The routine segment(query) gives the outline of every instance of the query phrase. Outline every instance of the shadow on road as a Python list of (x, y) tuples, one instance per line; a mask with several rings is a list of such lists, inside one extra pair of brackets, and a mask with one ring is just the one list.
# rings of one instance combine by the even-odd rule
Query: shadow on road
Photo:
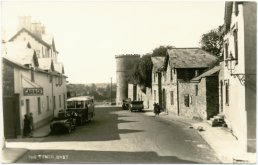
[(95, 110), (96, 115), (93, 121), (82, 126), (77, 127), (75, 131), (70, 134), (57, 134), (51, 135), (43, 140), (44, 142), (57, 141), (102, 141), (115, 140), (119, 140), (120, 138), (119, 134), (121, 134), (143, 132), (143, 130), (125, 129), (119, 129), (118, 126), (119, 123), (124, 123), (137, 122), (139, 121), (133, 121), (129, 119), (123, 118), (124, 119), (120, 119), (118, 118), (125, 117), (129, 117), (125, 115), (121, 115), (116, 114), (117, 111), (121, 111), (121, 107), (96, 107)]
[[(16, 163), (118, 163), (122, 164), (143, 163), (160, 163), (187, 164), (199, 163), (201, 162), (197, 162), (181, 159), (175, 156), (160, 156), (155, 152), (129, 152), (107, 151), (85, 151), (55, 150), (38, 150), (34, 151), (30, 151), (26, 153), (23, 157), (19, 159)], [(61, 159), (60, 157), (64, 157), (64, 160), (63, 158)]]

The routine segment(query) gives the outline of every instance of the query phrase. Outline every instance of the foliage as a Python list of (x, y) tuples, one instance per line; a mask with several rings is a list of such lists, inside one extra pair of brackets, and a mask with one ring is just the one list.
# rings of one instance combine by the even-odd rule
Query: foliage
[(151, 87), (152, 75), (152, 69), (153, 65), (151, 59), (151, 54), (146, 54), (141, 57), (139, 62), (136, 64), (132, 73), (131, 78), (132, 82), (141, 86), (147, 87)]
[[(67, 96), (70, 97), (74, 97), (70, 95), (72, 94), (73, 92), (74, 96), (85, 96), (87, 95), (94, 96), (95, 100), (98, 101), (110, 100), (110, 96), (111, 88), (109, 83), (105, 83), (97, 84), (91, 83), (93, 84), (87, 84), (89, 85), (83, 84), (68, 84), (67, 87)], [(116, 84), (112, 84), (112, 98), (114, 99), (116, 96)]]
[(218, 28), (210, 30), (208, 33), (206, 33), (201, 36), (200, 45), (202, 49), (208, 52), (217, 56), (220, 56), (222, 47), (223, 47), (223, 36), (221, 32), (222, 30), (222, 26), (219, 26)]
[(176, 48), (173, 46), (160, 46), (156, 48), (155, 48), (152, 53), (152, 57), (161, 56), (166, 56), (167, 50), (167, 49)]

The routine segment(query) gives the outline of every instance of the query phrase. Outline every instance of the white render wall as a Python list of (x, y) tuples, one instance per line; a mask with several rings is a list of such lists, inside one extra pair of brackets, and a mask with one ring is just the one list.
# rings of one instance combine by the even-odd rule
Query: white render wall
[[(224, 79), (223, 80), (223, 112), (225, 115), (225, 120), (230, 128), (233, 130), (233, 135), (234, 133), (242, 144), (243, 148), (246, 146), (246, 139), (247, 129), (246, 120), (245, 97), (245, 86), (241, 84), (237, 77), (231, 76), (229, 68), (230, 62), (228, 62), (228, 67), (225, 66), (225, 62), (222, 62)], [(237, 17), (233, 12), (230, 27), (230, 31), (225, 35), (224, 40), (228, 39), (229, 47), (229, 54), (231, 51), (234, 58), (235, 56), (233, 31), (237, 26), (238, 30), (238, 63), (239, 64), (235, 65), (235, 61), (232, 62), (233, 66), (235, 66), (232, 72), (233, 74), (238, 73), (245, 73), (245, 67), (244, 63), (245, 59), (244, 48), (244, 34), (243, 11), (243, 6), (238, 4), (239, 8), (239, 13)], [(227, 80), (229, 83), (229, 105), (226, 105), (225, 102), (226, 95), (225, 94), (225, 83)], [(233, 10), (234, 12), (234, 7)]]
[(26, 32), (22, 32), (13, 40), (18, 41), (28, 41), (30, 44), (32, 49), (36, 51), (37, 52), (39, 52), (38, 58), (50, 57), (55, 61), (53, 62), (57, 62), (57, 53), (55, 53), (52, 46), (51, 45), (51, 49), (49, 49), (44, 45), (40, 43), (36, 40), (30, 35)]
[[(30, 99), (30, 112), (32, 112), (33, 113), (34, 123), (35, 128), (39, 127), (47, 122), (51, 119), (52, 119), (55, 111), (55, 116), (57, 113), (60, 109), (65, 109), (65, 106), (63, 97), (65, 96), (66, 99), (66, 87), (65, 83), (66, 81), (64, 77), (63, 84), (63, 85), (57, 87), (55, 84), (53, 87), (54, 94), (56, 97), (56, 109), (57, 110), (53, 111), (52, 86), (52, 84), (49, 80), (49, 74), (45, 73), (42, 73), (35, 71), (35, 82), (32, 82), (28, 83), (28, 82), (23, 79), (25, 79), (29, 81), (31, 78), (31, 71), (29, 70), (23, 70), (15, 68), (14, 71), (14, 81), (15, 93), (21, 94), (20, 95), (20, 121), (21, 129), (23, 129), (23, 122), (24, 116), (26, 113), (26, 99)], [(43, 95), (33, 96), (24, 96), (23, 89), (26, 88), (31, 88), (35, 87), (33, 85), (43, 88)], [(40, 97), (41, 105), (41, 113), (38, 113), (38, 97)], [(59, 95), (61, 95), (62, 101), (61, 107), (59, 107)], [(49, 108), (48, 110), (47, 103), (47, 95), (49, 98)]]

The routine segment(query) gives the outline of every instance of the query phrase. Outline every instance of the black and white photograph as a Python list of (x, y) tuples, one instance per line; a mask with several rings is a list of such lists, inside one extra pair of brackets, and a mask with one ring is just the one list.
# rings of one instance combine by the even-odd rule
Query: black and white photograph
[(136, 0), (92, 1), (83, 0), (75, 1), (70, 0), (56, 1), (14, 1), (2, 0), (1, 5), (1, 90), (0, 95), (1, 115), (1, 163), (10, 164), (150, 164), (256, 164), (256, 116), (257, 22), (257, 1), (175, 1), (171, 0), (159, 1)]

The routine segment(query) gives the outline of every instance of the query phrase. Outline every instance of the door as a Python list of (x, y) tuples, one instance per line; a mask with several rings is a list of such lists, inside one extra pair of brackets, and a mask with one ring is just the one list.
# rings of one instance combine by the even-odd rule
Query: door
[(7, 139), (11, 139), (16, 138), (18, 137), (16, 136), (21, 134), (20, 129), (20, 120), (19, 113), (20, 115), (19, 104), (19, 96), (18, 94), (11, 97), (3, 97), (3, 105), (4, 129), (4, 137)]

